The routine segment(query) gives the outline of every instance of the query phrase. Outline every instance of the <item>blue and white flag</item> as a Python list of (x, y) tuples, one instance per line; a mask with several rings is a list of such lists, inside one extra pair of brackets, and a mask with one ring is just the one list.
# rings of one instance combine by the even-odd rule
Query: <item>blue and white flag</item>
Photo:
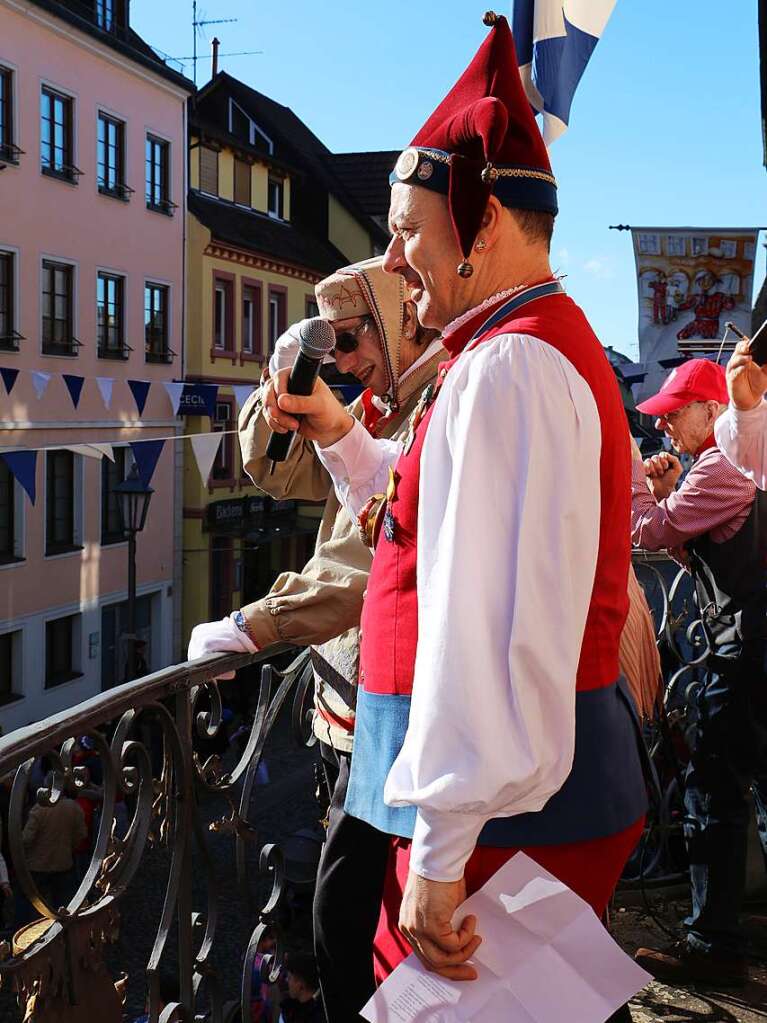
[(567, 130), (573, 97), (588, 62), (613, 10), (616, 0), (513, 0), (513, 32), (523, 84), (534, 111), (543, 115), (543, 138), (548, 146)]

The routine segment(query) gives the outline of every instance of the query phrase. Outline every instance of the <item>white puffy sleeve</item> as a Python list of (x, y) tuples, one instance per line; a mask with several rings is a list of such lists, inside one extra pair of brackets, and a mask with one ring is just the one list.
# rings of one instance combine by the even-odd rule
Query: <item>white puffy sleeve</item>
[(575, 737), (575, 680), (595, 572), (599, 538), (601, 430), (595, 400), (586, 382), (556, 349), (530, 336), (507, 335), (467, 353), (451, 370), (433, 414), (422, 453), (418, 534), (418, 600), (419, 634), (409, 725), (404, 745), (389, 774), (384, 795), (389, 805), (415, 804), (418, 810), (410, 864), (423, 877), (444, 881), (458, 880), (487, 819), (540, 810), (565, 781), (572, 767)]
[(337, 496), (352, 518), (356, 519), (368, 499), (375, 494), (386, 492), (389, 469), (397, 460), (402, 450), (401, 442), (384, 438), (374, 439), (359, 421), (355, 420), (354, 426), (341, 440), (325, 448), (316, 447), (318, 457), (332, 478)]
[(741, 473), (754, 482), (759, 489), (767, 491), (767, 401), (763, 398), (760, 404), (748, 411), (740, 411), (731, 405), (715, 424), (715, 436), (717, 445), (727, 458)]

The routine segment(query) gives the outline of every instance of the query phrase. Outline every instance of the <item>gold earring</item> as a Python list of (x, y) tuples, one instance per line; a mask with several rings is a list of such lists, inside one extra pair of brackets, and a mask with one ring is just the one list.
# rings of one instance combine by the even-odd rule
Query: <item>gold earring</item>
[(476, 242), (475, 247), (476, 251), (482, 251), (487, 247), (487, 243), (484, 239), (480, 239)]

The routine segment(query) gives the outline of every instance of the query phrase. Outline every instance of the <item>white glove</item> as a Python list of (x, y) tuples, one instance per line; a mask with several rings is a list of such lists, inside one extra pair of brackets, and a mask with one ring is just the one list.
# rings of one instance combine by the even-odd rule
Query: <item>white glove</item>
[[(270, 358), (269, 365), (269, 376), (274, 377), (280, 370), (293, 368), (299, 349), (300, 337), (299, 333), (302, 325), (309, 321), (305, 319), (292, 324), (275, 342), (275, 349)], [(324, 357), (323, 363), (328, 364), (335, 362), (333, 357), (329, 355)]]
[(299, 332), (302, 325), (306, 321), (302, 320), (290, 326), (277, 340), (269, 362), (269, 373), (273, 378), (281, 369), (292, 368), (299, 350)]
[[(248, 635), (239, 628), (230, 615), (221, 620), (197, 625), (192, 631), (188, 648), (188, 660), (194, 660), (215, 653), (256, 653), (258, 648)], [(222, 679), (234, 679), (235, 672), (228, 672), (215, 677)]]

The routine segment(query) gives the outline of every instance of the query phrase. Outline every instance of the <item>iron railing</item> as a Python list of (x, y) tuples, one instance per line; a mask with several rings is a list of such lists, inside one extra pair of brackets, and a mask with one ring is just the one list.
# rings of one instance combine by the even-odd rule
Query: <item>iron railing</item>
[[(147, 850), (163, 845), (170, 864), (159, 923), (145, 967), (150, 1023), (227, 1022), (241, 1011), (243, 1020), (250, 1019), (251, 980), (258, 941), (268, 926), (277, 938), (277, 948), (264, 970), (275, 980), (282, 953), (280, 904), (284, 889), (283, 858), (275, 845), (259, 846), (253, 796), (265, 742), (292, 693), (292, 727), (299, 742), (309, 742), (313, 677), (307, 653), (281, 644), (254, 655), (217, 655), (171, 667), (110, 690), (63, 712), (0, 738), (0, 777), (13, 776), (8, 824), (14, 884), (20, 886), (39, 918), (4, 944), (0, 961), (0, 982), (15, 989), (22, 1012), (34, 1003), (33, 1018), (92, 1023), (122, 1018), (121, 997), (104, 963), (106, 948), (119, 930), (120, 918)], [(73, 755), (82, 736), (87, 736), (99, 757), (103, 773), (102, 808), (90, 858), (82, 870), (79, 886), (65, 907), (47, 900), (28, 864), (23, 834), (28, 803), (49, 805), (86, 787), (88, 777)], [(234, 843), (237, 881), (252, 929), (244, 958), (240, 991), (225, 990), (213, 964), (213, 953), (222, 928), (218, 912), (214, 865), (209, 847), (212, 832), (229, 836)], [(262, 664), (255, 716), (241, 755), (229, 770), (219, 755), (203, 757), (195, 750), (198, 738), (213, 739), (223, 726), (223, 706), (216, 675)], [(170, 957), (178, 978), (178, 1000), (160, 1008), (160, 969)], [(31, 779), (36, 759), (45, 755), (52, 769), (43, 786), (31, 793)], [(193, 905), (193, 851), (196, 874), (203, 863), (207, 906)], [(218, 798), (223, 811), (207, 824), (200, 814), (200, 800)], [(117, 828), (115, 806), (121, 797), (129, 809), (127, 829)], [(292, 652), (297, 655), (283, 672), (266, 662)], [(258, 891), (267, 883), (271, 892), (261, 906)], [(248, 867), (258, 857), (258, 870)]]
[(644, 736), (655, 778), (644, 837), (624, 873), (624, 884), (662, 886), (687, 880), (687, 863), (683, 834), (683, 774), (694, 727), (695, 689), (704, 681), (706, 662), (710, 649), (699, 611), (692, 575), (664, 553), (635, 550), (633, 556), (634, 569), (646, 595), (655, 623), (664, 687), (655, 718), (644, 725)]
[[(254, 655), (218, 655), (171, 667), (103, 693), (71, 709), (0, 738), (0, 778), (13, 775), (8, 824), (14, 878), (40, 917), (0, 949), (0, 981), (15, 988), (21, 1006), (36, 998), (35, 1012), (58, 1012), (56, 1020), (93, 1023), (89, 997), (98, 989), (103, 1020), (120, 1019), (119, 995), (105, 965), (105, 955), (148, 849), (165, 847), (170, 861), (160, 918), (145, 967), (151, 1023), (226, 1023), (238, 1013), (249, 1020), (253, 967), (261, 937), (269, 927), (278, 945), (264, 971), (275, 980), (284, 947), (281, 925), (285, 878), (283, 858), (275, 844), (261, 844), (254, 822), (259, 800), (253, 798), (265, 744), (281, 711), (292, 697), (291, 727), (299, 743), (309, 742), (313, 673), (305, 650), (282, 671), (267, 662), (294, 649), (281, 644)], [(642, 848), (629, 871), (642, 881), (682, 876), (685, 868), (679, 857), (681, 829), (679, 766), (674, 757), (672, 729), (685, 735), (689, 689), (700, 681), (707, 651), (690, 576), (664, 556), (635, 552), (634, 565), (654, 614), (666, 681), (663, 716), (647, 727), (646, 738), (661, 784)], [(74, 758), (79, 737), (88, 736), (103, 766), (102, 808), (93, 847), (76, 891), (65, 906), (54, 905), (40, 890), (28, 865), (23, 835), (29, 801), (46, 806), (87, 786), (87, 777)], [(218, 914), (215, 864), (209, 848), (212, 832), (232, 838), (238, 885), (249, 922), (238, 999), (216, 973), (214, 952), (223, 926)], [(194, 750), (198, 738), (215, 739), (223, 725), (223, 706), (217, 676), (253, 665), (262, 665), (255, 717), (235, 766), (227, 767), (219, 755), (203, 756)], [(160, 1008), (159, 980), (161, 967), (171, 956), (178, 974), (178, 1000)], [(196, 906), (193, 891), (193, 855), (205, 872), (206, 907)], [(52, 767), (52, 776), (32, 793), (33, 765), (44, 754)], [(130, 810), (127, 831), (117, 829), (115, 807), (120, 794)], [(222, 811), (207, 823), (200, 811), (201, 800), (218, 799)], [(108, 1015), (104, 998), (112, 998), (116, 1015)]]

